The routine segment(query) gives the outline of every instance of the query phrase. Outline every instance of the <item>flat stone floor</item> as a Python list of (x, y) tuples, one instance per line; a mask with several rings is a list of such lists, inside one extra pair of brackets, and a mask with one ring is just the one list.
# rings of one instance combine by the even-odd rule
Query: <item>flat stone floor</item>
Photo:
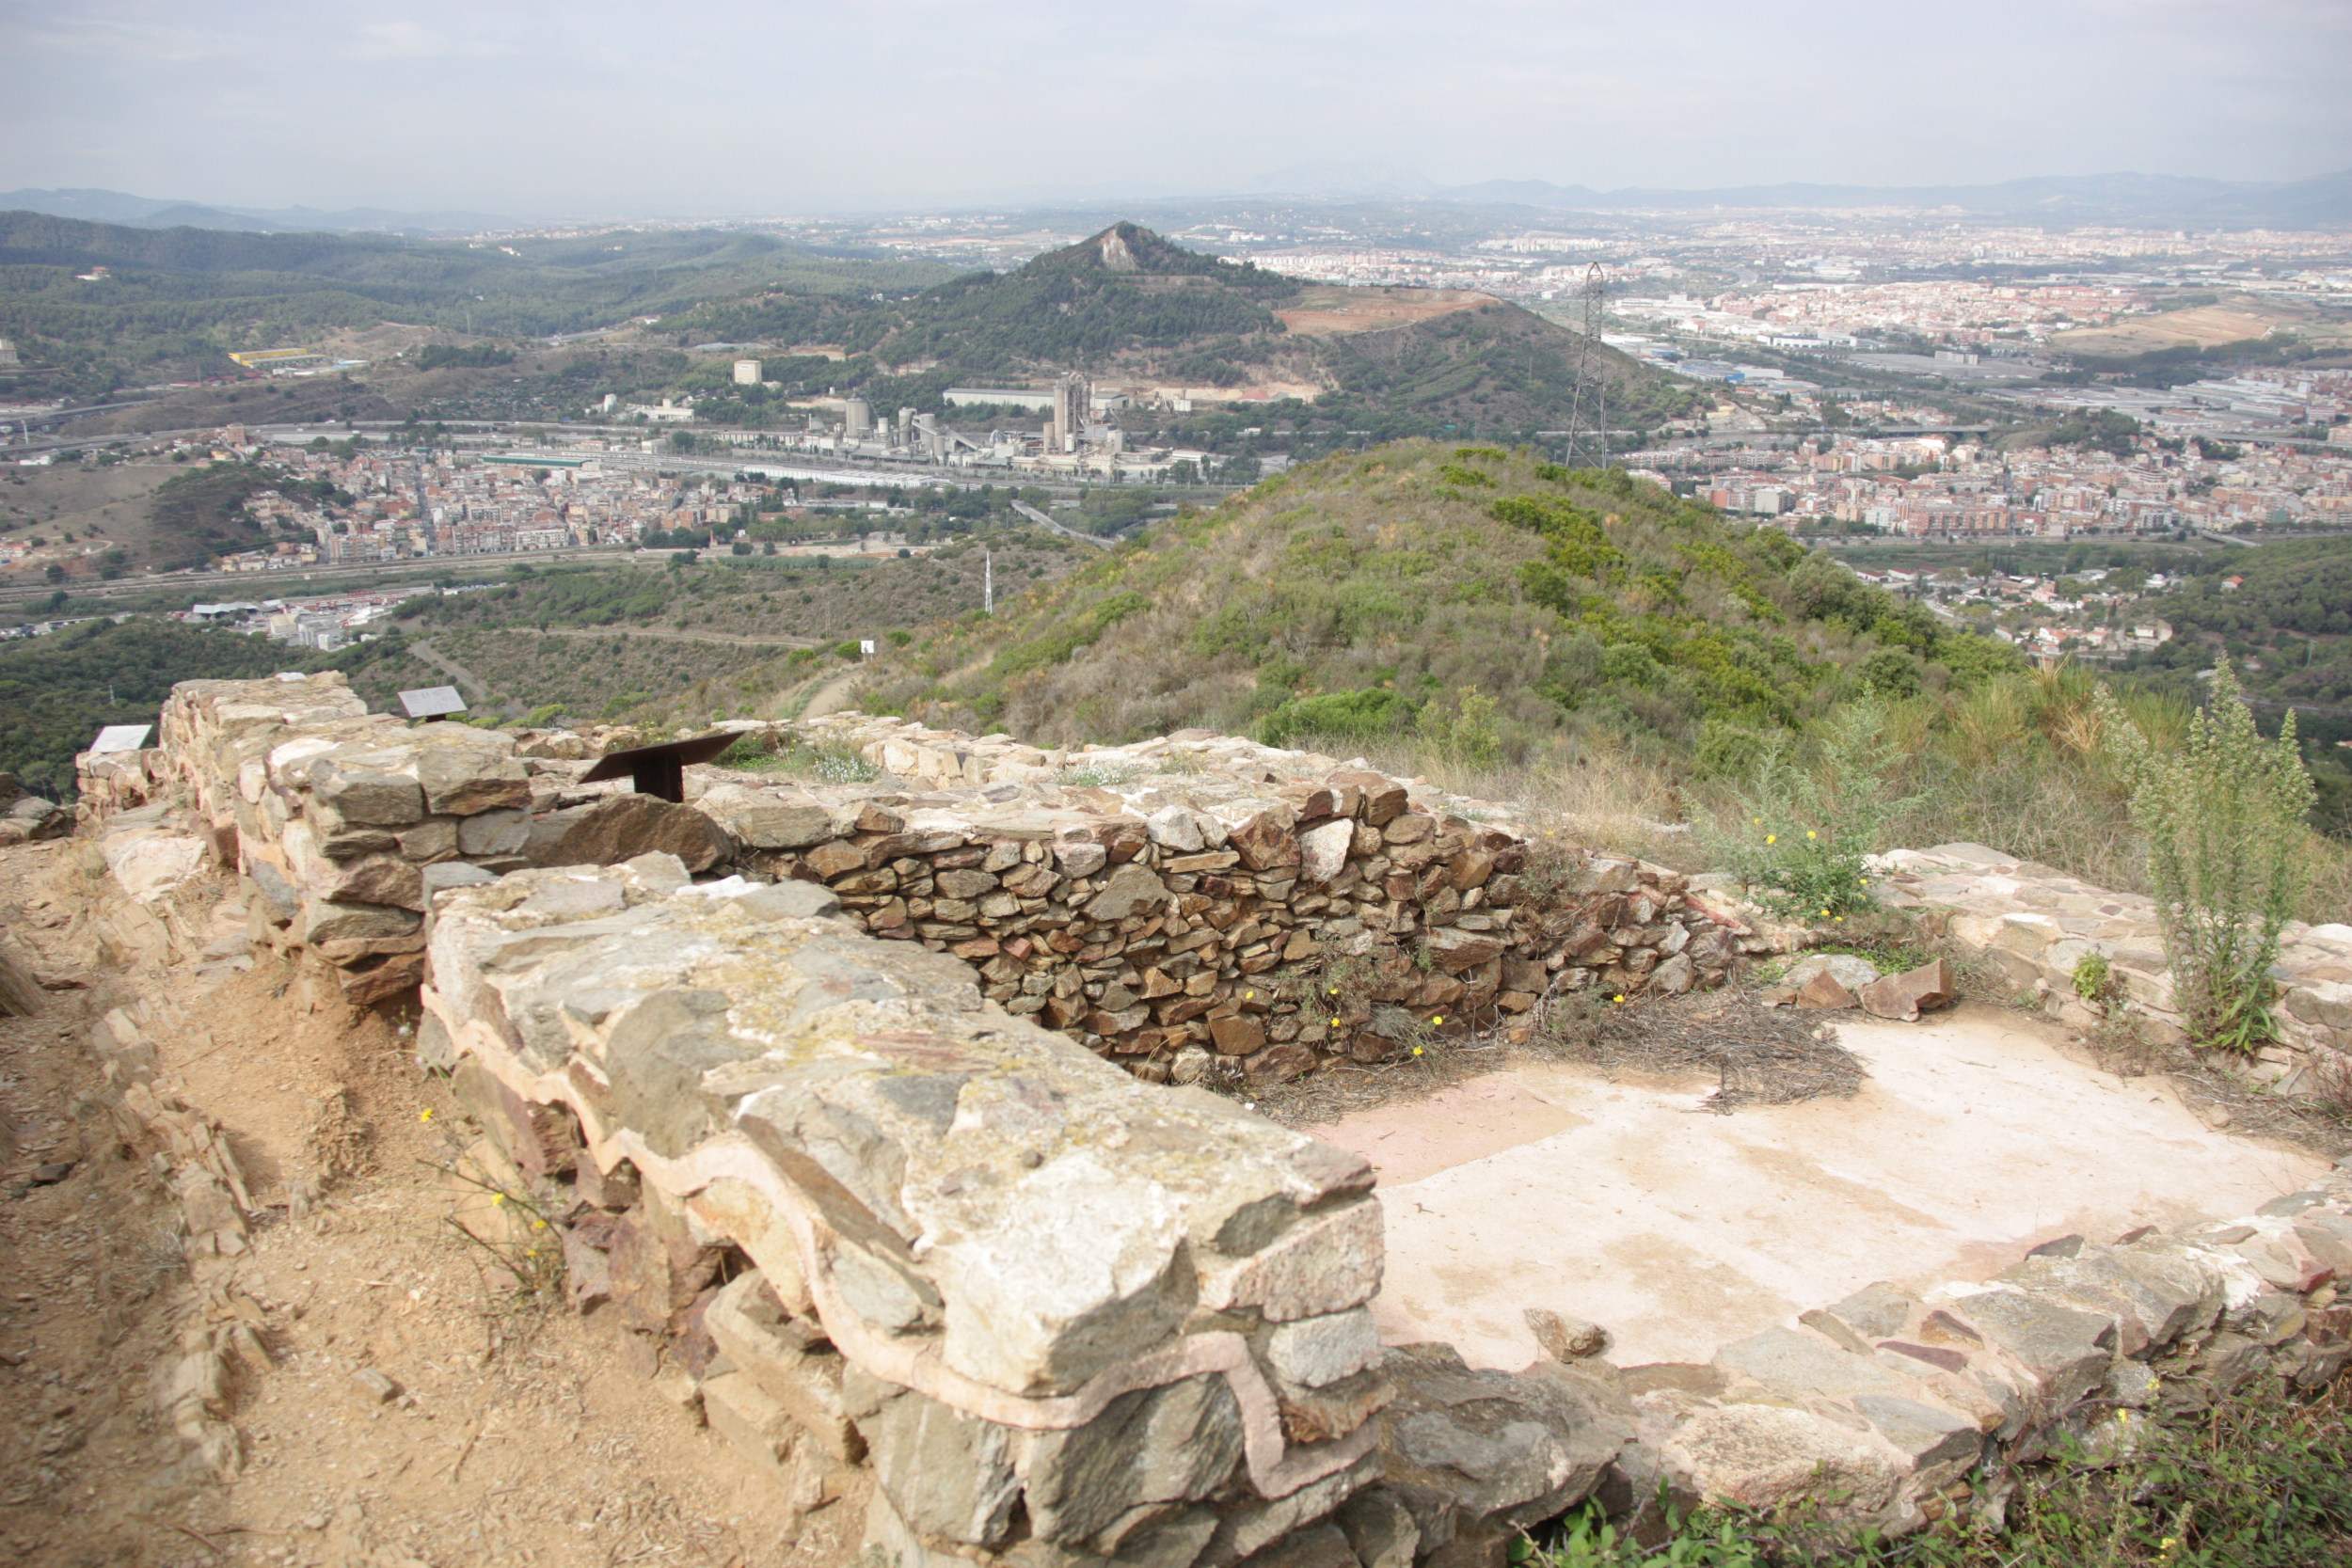
[(1882, 1279), (1915, 1288), (1999, 1274), (2034, 1243), (2073, 1231), (2103, 1241), (2135, 1226), (2233, 1217), (2308, 1182), (2328, 1167), (2315, 1157), (2208, 1130), (2159, 1078), (2121, 1079), (2061, 1051), (2056, 1029), (2003, 1009), (1971, 1006), (1913, 1024), (1853, 1021), (1840, 1034), (1872, 1075), (1858, 1097), (1717, 1114), (1699, 1108), (1709, 1085), (1604, 1076), (1585, 1069), (1528, 1062), (1410, 1102), (1392, 1102), (1311, 1131), (1374, 1162), (1387, 1217), (1387, 1272), (1375, 1314), (1390, 1343), (1448, 1339), (1474, 1365), (1517, 1370), (1537, 1354), (1522, 1309), (1540, 1306), (1606, 1325), (1619, 1363), (1707, 1359), (1716, 1347)]

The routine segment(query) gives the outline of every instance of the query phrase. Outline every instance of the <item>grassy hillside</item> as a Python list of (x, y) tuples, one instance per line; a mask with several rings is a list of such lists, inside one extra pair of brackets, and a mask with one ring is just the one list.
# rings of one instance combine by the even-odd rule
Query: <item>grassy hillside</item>
[(1001, 600), (1070, 569), (1087, 547), (1036, 530), (990, 535), (986, 543), (961, 540), (903, 560), (883, 549), (869, 557), (715, 557), (691, 572), (653, 565), (510, 568), (506, 583), (489, 591), (415, 601), (409, 624), (422, 630), (626, 627), (754, 637), (866, 638), (961, 613), (981, 602), (984, 557), (993, 553), (996, 591)]
[(891, 366), (930, 360), (977, 373), (1041, 363), (1065, 369), (1107, 364), (1124, 351), (1172, 347), (1204, 338), (1279, 332), (1282, 327), (1268, 307), (1298, 293), (1301, 284), (1250, 266), (1234, 267), (1184, 249), (1134, 224), (1121, 223), (1082, 244), (1044, 255), (1007, 275), (977, 274), (926, 291), (904, 305), (895, 324), (885, 315), (865, 328), (876, 359)]
[[(1397, 420), (1439, 420), (1471, 436), (1562, 428), (1574, 388), (1574, 335), (1516, 306), (1498, 304), (1440, 317), (1402, 329), (1327, 339), (1321, 351), (1338, 389), (1312, 405), (1312, 422), (1391, 434)], [(1608, 389), (1606, 414), (1612, 425), (1648, 427), (1687, 409), (1698, 395), (1613, 349), (1597, 345), (1593, 356)]]
[[(1958, 631), (1856, 578), (1823, 554), (1613, 472), (1563, 470), (1524, 452), (1413, 441), (1326, 461), (1262, 485), (1217, 509), (1161, 524), (985, 623), (969, 616), (901, 651), (862, 692), (863, 706), (1056, 744), (1122, 741), (1194, 724), (1350, 755), (1548, 816), (1576, 836), (1703, 870), (1722, 864), (1706, 833), (1659, 832), (1658, 822), (1747, 829), (1757, 759), (1773, 748), (1818, 777), (1830, 838), (1871, 780), (1899, 809), (1868, 833), (1878, 847), (1974, 840), (2122, 889), (2145, 892), (2143, 849), (2129, 827), (2123, 778), (2105, 744), (2089, 672), (2031, 670), (2009, 646)], [(2306, 918), (2338, 918), (2352, 892), (2352, 852), (2314, 835)], [(2186, 731), (2189, 697), (2125, 683), (2122, 696), (2136, 722), (2164, 744)]]
[(1867, 684), (1902, 692), (1941, 687), (2014, 657), (1863, 584), (1826, 558), (1613, 472), (1565, 471), (1526, 453), (1415, 442), (1326, 461), (1265, 483), (1215, 511), (1165, 523), (985, 626), (967, 626), (929, 644), (879, 696), (893, 705), (1053, 742), (1121, 740), (1195, 723), (1287, 740), (1320, 735), (1372, 741), (1439, 721), (1470, 693), (1498, 705), (1496, 721), (1518, 752), (1544, 736), (1598, 727), (1684, 750), (1740, 732), (1795, 726)]

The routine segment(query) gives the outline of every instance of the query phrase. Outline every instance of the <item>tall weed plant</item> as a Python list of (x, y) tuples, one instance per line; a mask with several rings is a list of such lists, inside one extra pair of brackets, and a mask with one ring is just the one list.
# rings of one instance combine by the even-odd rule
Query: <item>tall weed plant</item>
[(1849, 704), (1823, 720), (1811, 752), (1800, 752), (1791, 739), (1776, 734), (1765, 738), (1752, 770), (1729, 809), (1713, 813), (1701, 832), (1709, 858), (1748, 882), (1765, 907), (1784, 915), (1836, 919), (1874, 907), (1866, 862), (1890, 820), (1918, 804), (1918, 798), (1896, 792), (1903, 748), (1890, 736), (1886, 705), (1873, 696)]
[(2281, 929), (2294, 913), (2309, 874), (2307, 819), (2315, 793), (2299, 753), (2292, 711), (2274, 740), (2264, 740), (2226, 659), (2214, 670), (2208, 704), (2191, 718), (2178, 748), (2156, 746), (2104, 688), (2100, 697), (2104, 735), (2129, 781), (2131, 819), (2146, 842), (2148, 879), (2172, 976), (2176, 1002), (2193, 1039), (2201, 1044), (2248, 1052), (2276, 1037), (2270, 968), (2278, 957)]

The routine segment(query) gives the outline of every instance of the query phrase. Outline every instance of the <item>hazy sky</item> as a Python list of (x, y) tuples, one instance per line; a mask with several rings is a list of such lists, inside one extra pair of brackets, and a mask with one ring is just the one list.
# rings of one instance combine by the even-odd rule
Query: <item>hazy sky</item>
[(1451, 183), (1493, 178), (1692, 186), (1783, 181), (1936, 182), (2120, 170), (2292, 179), (2352, 165), (2352, 0), (1166, 0), (1151, 5), (1002, 0), (655, 4), (235, 0), (216, 8), (132, 0), (0, 0), (0, 187), (83, 185), (232, 204), (464, 208), (528, 215), (783, 213), (989, 202), (1058, 195), (1145, 197), (1250, 190), (1296, 171), (1359, 170)]

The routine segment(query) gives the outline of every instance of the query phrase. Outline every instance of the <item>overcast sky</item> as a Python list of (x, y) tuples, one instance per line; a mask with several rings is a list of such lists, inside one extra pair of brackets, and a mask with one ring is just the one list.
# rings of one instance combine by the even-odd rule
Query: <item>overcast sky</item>
[(2352, 165), (2352, 0), (1166, 0), (1151, 6), (1020, 0), (645, 3), (409, 0), (396, 7), (247, 0), (210, 8), (136, 0), (0, 0), (0, 186), (94, 186), (232, 205), (467, 209), (522, 215), (779, 214), (990, 203), (1058, 195), (1132, 198), (1249, 191), (1289, 175), (1351, 171), (1454, 183), (1494, 178), (1690, 187), (1772, 182), (1958, 182), (2115, 170), (2294, 179)]

